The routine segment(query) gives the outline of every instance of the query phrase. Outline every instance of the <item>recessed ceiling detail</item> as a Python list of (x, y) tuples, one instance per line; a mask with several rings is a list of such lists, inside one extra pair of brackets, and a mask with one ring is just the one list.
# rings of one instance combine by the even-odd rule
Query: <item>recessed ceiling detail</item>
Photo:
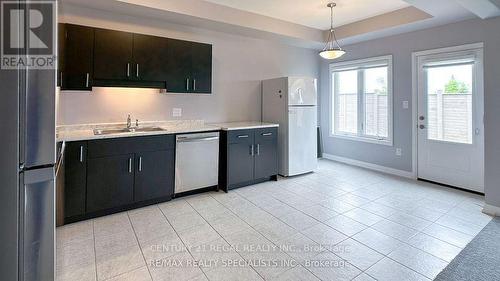
[[(319, 29), (325, 30), (330, 28), (330, 23), (328, 20), (330, 11), (325, 8), (328, 1), (320, 0), (271, 0), (254, 0), (250, 1), (246, 0), (205, 0), (205, 1), (246, 11), (262, 15)], [(407, 2), (400, 0), (336, 0), (337, 6), (335, 12), (335, 26), (340, 26), (401, 9), (410, 6)]]

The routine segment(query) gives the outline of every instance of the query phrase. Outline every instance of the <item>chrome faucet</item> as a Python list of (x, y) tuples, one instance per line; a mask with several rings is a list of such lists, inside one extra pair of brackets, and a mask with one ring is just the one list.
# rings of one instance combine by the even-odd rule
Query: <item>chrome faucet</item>
[(127, 129), (131, 129), (132, 125), (131, 116), (129, 113), (127, 120)]

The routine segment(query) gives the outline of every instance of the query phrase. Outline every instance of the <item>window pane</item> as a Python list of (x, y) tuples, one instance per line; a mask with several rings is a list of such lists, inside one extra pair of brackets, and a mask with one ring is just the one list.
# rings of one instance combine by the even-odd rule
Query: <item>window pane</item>
[(353, 134), (357, 134), (357, 125), (358, 121), (357, 117), (358, 109), (358, 98), (357, 94), (358, 90), (358, 74), (356, 70), (352, 71), (345, 71), (336, 73), (337, 77), (337, 87), (338, 93), (336, 93), (337, 105), (336, 103), (337, 115), (337, 132)]
[(473, 65), (459, 65), (453, 66), (432, 67), (427, 69), (427, 95), (428, 129), (428, 139), (461, 143), (472, 144), (472, 119), (473, 121), (472, 103)]
[(358, 87), (357, 70), (353, 70), (351, 71), (347, 71), (337, 72), (339, 84), (338, 86), (339, 94), (351, 94), (359, 92), (357, 91)]
[(381, 138), (388, 138), (389, 130), (389, 120), (388, 79), (388, 67), (380, 67), (364, 70), (364, 83), (365, 87), (364, 92), (364, 104), (365, 116), (364, 125), (365, 135)]

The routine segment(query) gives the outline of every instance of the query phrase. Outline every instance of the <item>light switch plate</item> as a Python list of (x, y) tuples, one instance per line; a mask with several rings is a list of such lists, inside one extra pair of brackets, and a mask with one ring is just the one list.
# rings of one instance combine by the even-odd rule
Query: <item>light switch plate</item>
[(408, 109), (409, 107), (409, 102), (407, 101), (403, 101), (403, 109)]
[(182, 108), (173, 108), (172, 112), (172, 116), (175, 117), (181, 117), (182, 115)]
[(400, 148), (396, 148), (396, 155), (398, 156), (402, 156), (402, 149)]

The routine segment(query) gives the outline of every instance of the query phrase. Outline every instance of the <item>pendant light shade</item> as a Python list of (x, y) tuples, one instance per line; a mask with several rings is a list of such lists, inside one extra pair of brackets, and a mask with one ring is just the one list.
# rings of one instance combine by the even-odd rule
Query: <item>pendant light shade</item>
[(331, 60), (339, 58), (345, 54), (346, 53), (340, 46), (336, 38), (335, 32), (333, 28), (333, 8), (336, 7), (336, 3), (331, 2), (326, 6), (329, 7), (331, 11), (331, 26), (329, 36), (324, 48), (323, 49), (319, 54), (322, 58), (326, 59)]

